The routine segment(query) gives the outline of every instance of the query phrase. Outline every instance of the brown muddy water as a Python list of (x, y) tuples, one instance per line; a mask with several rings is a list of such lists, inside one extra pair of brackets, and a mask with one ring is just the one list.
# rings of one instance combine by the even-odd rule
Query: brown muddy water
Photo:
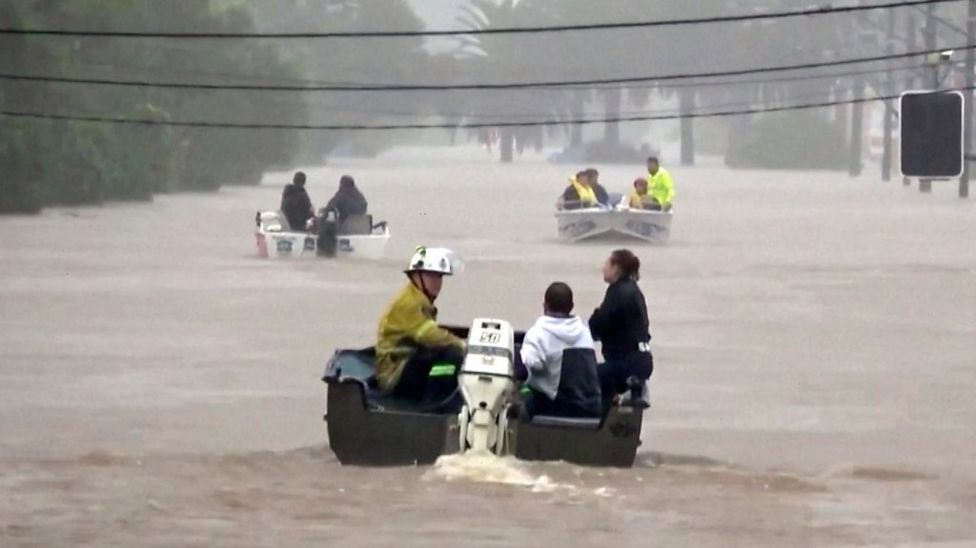
[[(158, 197), (155, 203), (46, 211), (42, 216), (0, 218), (0, 546), (592, 546), (629, 545), (736, 546), (976, 546), (976, 204), (957, 200), (947, 182), (929, 196), (867, 176), (853, 181), (843, 174), (729, 171), (718, 165), (672, 169), (680, 192), (671, 244), (663, 247), (634, 246), (644, 264), (642, 282), (651, 310), (657, 368), (637, 467), (626, 470), (457, 458), (429, 467), (374, 469), (340, 466), (327, 448), (321, 370), (334, 348), (369, 345), (381, 310), (403, 282), (400, 267), (416, 244), (447, 245), (466, 258), (466, 272), (448, 281), (439, 304), (443, 321), (465, 324), (474, 316), (498, 316), (526, 328), (540, 311), (543, 288), (557, 278), (573, 285), (579, 312), (587, 315), (602, 297), (600, 266), (612, 244), (567, 246), (556, 242), (552, 204), (571, 168), (532, 158), (502, 167), (476, 149), (399, 149), (374, 160), (344, 160), (309, 170), (311, 198), (318, 204), (329, 198), (342, 172), (355, 175), (377, 217), (389, 220), (393, 233), (389, 260), (273, 262), (256, 259), (252, 234), (254, 211), (275, 206), (286, 174), (268, 174), (262, 187)], [(604, 167), (603, 184), (622, 191), (641, 169)]]

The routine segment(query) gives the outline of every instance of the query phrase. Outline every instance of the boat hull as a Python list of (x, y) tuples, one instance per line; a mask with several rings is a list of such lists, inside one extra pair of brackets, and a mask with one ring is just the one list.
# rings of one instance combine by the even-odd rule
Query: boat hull
[(581, 209), (581, 210), (556, 211), (558, 234), (561, 240), (572, 243), (598, 239), (634, 239), (656, 244), (664, 244), (669, 240), (673, 213), (669, 212), (623, 209)]
[[(330, 361), (323, 379), (327, 386), (326, 420), (330, 447), (340, 462), (346, 465), (381, 466), (398, 466), (434, 463), (439, 456), (460, 452), (458, 415), (450, 413), (427, 413), (417, 410), (414, 404), (396, 400), (378, 393), (370, 387), (375, 355), (371, 348), (362, 351), (340, 350)], [(563, 461), (592, 466), (625, 467), (633, 466), (641, 439), (643, 408), (615, 404), (604, 419), (578, 419), (555, 417), (534, 417), (531, 421), (509, 420), (506, 427), (508, 453), (522, 460), (543, 461)]]
[[(316, 257), (316, 236), (308, 233), (285, 231), (266, 231), (259, 228), (255, 232), (256, 243), (259, 256), (264, 258), (279, 259), (290, 259)], [(381, 232), (368, 235), (337, 235), (337, 255), (361, 259), (376, 260), (384, 258), (390, 235), (388, 228)]]

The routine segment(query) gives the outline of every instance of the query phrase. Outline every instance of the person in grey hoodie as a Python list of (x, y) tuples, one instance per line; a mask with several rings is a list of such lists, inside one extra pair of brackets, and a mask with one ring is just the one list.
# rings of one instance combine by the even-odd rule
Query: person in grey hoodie
[(564, 350), (574, 348), (593, 350), (594, 344), (588, 326), (577, 316), (571, 314), (574, 306), (572, 289), (566, 284), (561, 282), (554, 282), (545, 291), (544, 313), (526, 333), (520, 351), (521, 361), (527, 371), (528, 377), (523, 387), (522, 391), (526, 415), (531, 416), (537, 414), (560, 414), (556, 401), (560, 386)]

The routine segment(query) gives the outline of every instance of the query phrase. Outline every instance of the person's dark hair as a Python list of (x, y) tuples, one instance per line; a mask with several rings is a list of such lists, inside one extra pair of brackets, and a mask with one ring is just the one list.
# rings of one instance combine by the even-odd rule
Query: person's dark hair
[(589, 168), (584, 171), (585, 175), (591, 176), (595, 176), (599, 175), (599, 173), (597, 169), (593, 168)]
[(647, 163), (653, 162), (657, 164), (660, 164), (659, 158), (656, 156), (648, 156), (647, 161)]
[(306, 175), (303, 171), (299, 171), (294, 174), (293, 179), (293, 183), (300, 185), (306, 183)]
[(349, 188), (354, 186), (355, 182), (352, 176), (348, 175), (343, 175), (340, 179), (340, 188)]
[(640, 261), (638, 257), (628, 249), (617, 249), (612, 252), (610, 258), (611, 263), (620, 269), (622, 277), (631, 279), (635, 281), (639, 280)]
[(565, 283), (561, 282), (555, 282), (550, 284), (545, 293), (545, 306), (547, 311), (553, 313), (567, 315), (571, 314), (574, 306), (572, 289)]
[(587, 171), (583, 170), (576, 173), (576, 178), (578, 179), (582, 177), (584, 177), (588, 175)]

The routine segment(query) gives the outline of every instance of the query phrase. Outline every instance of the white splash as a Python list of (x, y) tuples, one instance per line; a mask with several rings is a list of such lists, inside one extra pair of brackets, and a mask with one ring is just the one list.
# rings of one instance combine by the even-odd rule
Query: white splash
[(576, 490), (573, 486), (554, 482), (546, 475), (535, 476), (525, 469), (523, 465), (513, 457), (499, 457), (492, 454), (468, 452), (464, 454), (445, 455), (439, 458), (431, 469), (424, 475), (424, 479), (437, 479), (450, 482), (463, 481), (511, 485), (530, 488), (532, 492), (541, 493), (551, 492), (560, 489)]

